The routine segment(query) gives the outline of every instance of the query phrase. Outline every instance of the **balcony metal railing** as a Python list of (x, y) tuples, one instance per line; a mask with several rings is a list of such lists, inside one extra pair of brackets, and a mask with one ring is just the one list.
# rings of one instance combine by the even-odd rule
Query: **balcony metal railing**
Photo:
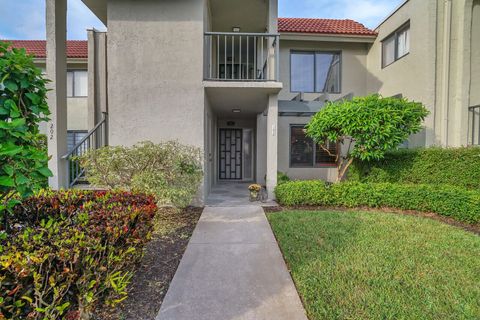
[(469, 128), (470, 139), (469, 144), (472, 145), (480, 145), (480, 105), (476, 106), (469, 107), (469, 124), (470, 130)]
[(69, 187), (72, 187), (85, 177), (85, 169), (81, 167), (78, 158), (91, 150), (100, 148), (108, 145), (108, 117), (107, 113), (103, 113), (103, 119), (81, 140), (73, 147), (71, 151), (61, 158), (67, 161), (68, 179)]
[(279, 34), (251, 33), (225, 32), (206, 32), (204, 36), (205, 54), (205, 68), (204, 79), (215, 81), (279, 81)]

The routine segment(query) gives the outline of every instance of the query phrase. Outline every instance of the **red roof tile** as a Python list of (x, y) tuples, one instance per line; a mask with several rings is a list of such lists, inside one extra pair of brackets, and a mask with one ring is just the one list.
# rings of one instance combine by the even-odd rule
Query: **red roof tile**
[(281, 32), (302, 33), (323, 34), (338, 34), (349, 35), (372, 36), (378, 35), (376, 32), (367, 28), (362, 24), (352, 20), (347, 19), (343, 20), (333, 19), (297, 18), (278, 18), (278, 31)]
[[(46, 58), (46, 40), (0, 40), (2, 41), (11, 42), (15, 48), (25, 48), (28, 54), (33, 54), (37, 58)], [(88, 58), (88, 46), (87, 41), (83, 40), (67, 40), (67, 58)]]

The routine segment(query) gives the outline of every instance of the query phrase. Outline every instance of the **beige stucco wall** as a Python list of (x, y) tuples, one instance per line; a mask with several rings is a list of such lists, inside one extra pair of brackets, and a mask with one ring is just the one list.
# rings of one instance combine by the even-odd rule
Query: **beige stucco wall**
[[(434, 135), (433, 129), (435, 97), (435, 65), (436, 61), (435, 50), (436, 30), (435, 32), (436, 16), (435, 1), (426, 0), (410, 0), (377, 29), (378, 37), (368, 52), (367, 65), (368, 70), (367, 83), (367, 94), (379, 93), (385, 96), (400, 94), (409, 99), (424, 103), (432, 113), (426, 121), (426, 132), (415, 136), (410, 139), (409, 146), (425, 146), (425, 134), (432, 136)], [(382, 69), (382, 41), (410, 20), (410, 53)]]
[[(335, 100), (347, 94), (352, 93), (356, 95), (364, 95), (366, 91), (366, 86), (367, 72), (366, 68), (367, 56), (367, 44), (362, 43), (329, 42), (319, 41), (302, 41), (280, 40), (280, 80), (283, 84), (283, 89), (279, 95), (279, 100), (290, 100), (298, 94), (292, 93), (290, 87), (290, 51), (327, 51), (341, 52), (342, 57), (341, 68), (341, 88), (342, 92), (339, 94), (329, 94), (330, 100)], [(321, 95), (320, 93), (305, 93), (304, 97), (306, 101), (311, 101)]]
[[(67, 130), (79, 130), (83, 131), (88, 130), (88, 97), (72, 97), (67, 99)], [(86, 60), (83, 62), (67, 60), (67, 70), (87, 70), (88, 68)], [(36, 59), (35, 65), (43, 70), (46, 68), (45, 63), (42, 59)], [(40, 131), (43, 135), (47, 133), (47, 123), (40, 123)]]
[(88, 99), (85, 97), (81, 97), (75, 98), (67, 98), (67, 130), (80, 130), (84, 131), (88, 130)]
[[(180, 143), (196, 146), (205, 152), (205, 92), (202, 84), (203, 76), (203, 41), (205, 0), (186, 0), (182, 1), (168, 0), (161, 1), (151, 0), (136, 0), (133, 6), (130, 0), (109, 0), (108, 5), (108, 37), (107, 41), (108, 73), (109, 141), (111, 145), (130, 145), (147, 140), (158, 142), (177, 139)], [(209, 190), (208, 171), (204, 183), (200, 188), (196, 204), (201, 204)], [(207, 172), (208, 166), (203, 166)]]
[(472, 12), (472, 27), (471, 44), (472, 48), (471, 55), (471, 72), (470, 95), (470, 101), (469, 105), (472, 106), (480, 105), (480, 0), (475, 0)]
[(135, 5), (126, 0), (108, 1), (108, 77), (110, 124), (110, 144), (115, 145), (130, 145), (143, 140), (150, 140), (156, 142), (175, 139), (183, 143), (204, 148), (204, 90), (202, 84), (203, 52), (204, 0), (167, 1), (143, 0), (135, 1)]

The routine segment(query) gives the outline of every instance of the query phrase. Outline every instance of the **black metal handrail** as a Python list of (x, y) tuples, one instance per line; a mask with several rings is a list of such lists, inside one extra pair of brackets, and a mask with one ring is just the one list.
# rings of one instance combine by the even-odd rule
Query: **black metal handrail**
[(71, 188), (85, 176), (85, 169), (81, 167), (78, 157), (82, 156), (91, 150), (97, 149), (108, 145), (108, 117), (107, 113), (103, 113), (103, 117), (101, 121), (95, 125), (93, 129), (89, 131), (87, 135), (76, 144), (67, 154), (62, 157), (62, 159), (67, 160), (67, 173), (69, 185)]
[(212, 81), (279, 81), (279, 34), (259, 33), (223, 32), (204, 32), (205, 62), (204, 79)]
[(480, 145), (480, 105), (476, 105), (478, 106), (473, 106), (469, 107), (469, 111), (470, 131), (470, 139), (469, 144), (472, 145)]

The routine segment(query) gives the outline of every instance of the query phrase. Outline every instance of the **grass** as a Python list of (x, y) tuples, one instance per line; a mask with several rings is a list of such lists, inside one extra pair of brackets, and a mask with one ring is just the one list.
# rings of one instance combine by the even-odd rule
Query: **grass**
[(288, 264), (310, 319), (480, 319), (480, 237), (476, 235), (430, 219), (396, 214), (372, 212), (284, 211), (267, 215)]

